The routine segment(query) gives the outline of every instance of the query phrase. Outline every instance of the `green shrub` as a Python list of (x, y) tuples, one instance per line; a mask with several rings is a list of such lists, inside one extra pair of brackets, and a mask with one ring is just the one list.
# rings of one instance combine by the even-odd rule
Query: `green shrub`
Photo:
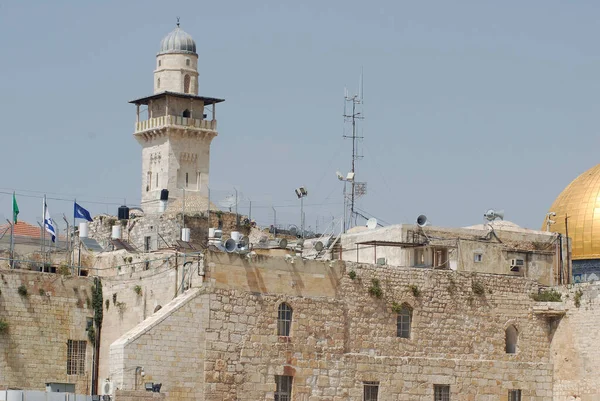
[(377, 298), (382, 298), (383, 294), (383, 291), (381, 287), (380, 288), (380, 283), (378, 279), (372, 279), (372, 284), (368, 291), (371, 296), (375, 296)]
[(408, 285), (409, 289), (414, 297), (417, 298), (421, 295), (421, 292), (417, 285)]
[(142, 294), (142, 287), (140, 285), (136, 285), (134, 288), (134, 292), (139, 296), (143, 295)]
[(540, 292), (536, 294), (531, 294), (531, 297), (534, 301), (539, 302), (562, 302), (562, 295), (554, 289), (550, 289), (552, 290)]
[(39, 295), (41, 296), (45, 296), (46, 294), (45, 290), (41, 288), (39, 290)]
[(575, 294), (574, 299), (574, 303), (577, 308), (579, 308), (581, 304), (581, 299), (583, 295), (583, 291), (580, 289), (578, 289)]
[(64, 276), (68, 276), (71, 275), (71, 270), (68, 265), (63, 263), (64, 264), (60, 264), (57, 271), (58, 273)]
[(18, 294), (24, 297), (27, 297), (28, 295), (28, 291), (25, 285), (20, 285), (18, 288)]
[(0, 319), (0, 334), (3, 334), (7, 332), (9, 327), (8, 323), (2, 319)]
[(357, 276), (356, 272), (353, 270), (351, 270), (348, 274), (349, 278), (353, 280), (355, 280)]
[(483, 284), (477, 281), (473, 281), (472, 284), (472, 290), (475, 294), (480, 296), (485, 294), (485, 288)]
[(401, 312), (402, 310), (402, 305), (399, 304), (394, 301), (393, 303), (392, 301), (392, 311), (397, 314)]

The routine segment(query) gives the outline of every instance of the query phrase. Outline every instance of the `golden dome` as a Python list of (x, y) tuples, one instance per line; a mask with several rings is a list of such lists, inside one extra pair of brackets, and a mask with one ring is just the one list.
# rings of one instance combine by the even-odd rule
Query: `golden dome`
[[(583, 173), (574, 180), (561, 192), (552, 205), (549, 212), (553, 212), (557, 215), (549, 218), (556, 222), (550, 226), (550, 231), (565, 234), (565, 217), (568, 216), (568, 235), (572, 240), (572, 259), (600, 259), (600, 164)], [(541, 229), (546, 230), (546, 221)]]

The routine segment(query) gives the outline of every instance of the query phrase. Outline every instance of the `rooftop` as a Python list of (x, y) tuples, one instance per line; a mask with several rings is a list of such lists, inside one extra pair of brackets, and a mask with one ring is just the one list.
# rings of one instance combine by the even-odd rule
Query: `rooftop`
[(129, 101), (129, 103), (139, 105), (148, 105), (150, 101), (161, 98), (166, 96), (170, 96), (180, 98), (188, 99), (199, 100), (203, 101), (205, 105), (216, 104), (224, 101), (224, 99), (220, 99), (216, 98), (200, 96), (196, 95), (167, 91), (162, 92), (158, 93), (145, 97)]

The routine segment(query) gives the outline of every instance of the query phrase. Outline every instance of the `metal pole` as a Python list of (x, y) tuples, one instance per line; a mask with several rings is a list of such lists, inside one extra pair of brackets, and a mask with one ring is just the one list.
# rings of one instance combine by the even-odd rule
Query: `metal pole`
[(67, 226), (66, 232), (67, 238), (66, 244), (67, 248), (67, 255), (70, 250), (70, 243), (69, 228), (70, 226), (68, 220), (64, 214), (63, 215), (63, 219), (65, 222)]
[(76, 199), (74, 199), (73, 221), (72, 229), (71, 248), (72, 255), (71, 258), (71, 265), (74, 269), (75, 260), (74, 255), (75, 246), (74, 248), (75, 242), (75, 229), (76, 225), (75, 212), (74, 214), (75, 209)]
[(248, 218), (251, 222), (252, 205), (252, 202), (253, 201), (249, 200), (249, 214)]
[(235, 205), (236, 223), (236, 228), (239, 228), (238, 213), (238, 192), (236, 188), (234, 186), (235, 194)]
[(303, 204), (303, 197), (300, 198), (301, 204), (301, 226), (302, 238), (304, 238), (304, 221)]
[(185, 228), (185, 188), (182, 188), (183, 193), (182, 206), (182, 229)]
[(6, 220), (9, 224), (11, 228), (10, 247), (10, 268), (13, 268), (13, 261), (14, 257), (13, 256), (13, 244), (14, 228), (13, 230), (14, 223), (13, 223), (7, 219)]
[(346, 189), (347, 181), (344, 181), (344, 186), (343, 195), (344, 203), (343, 201), (344, 206), (343, 221), (342, 229), (342, 233), (345, 233), (346, 229), (347, 212), (346, 197), (347, 199), (346, 193)]
[(273, 206), (272, 208), (274, 213), (274, 222), (273, 226), (274, 238), (276, 238), (277, 231), (276, 224), (276, 210)]
[(45, 265), (46, 260), (45, 245), (45, 233), (44, 226), (45, 228), (46, 204), (46, 196), (45, 194), (43, 198), (42, 213), (42, 217), (43, 225), (40, 226), (41, 232), (40, 231), (41, 243), (41, 250), (43, 259), (42, 260), (42, 265)]

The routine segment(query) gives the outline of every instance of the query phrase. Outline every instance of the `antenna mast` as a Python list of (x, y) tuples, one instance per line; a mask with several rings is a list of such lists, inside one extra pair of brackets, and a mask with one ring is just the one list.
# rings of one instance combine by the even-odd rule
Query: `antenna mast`
[[(350, 214), (350, 223), (356, 217), (355, 206), (355, 200), (366, 194), (366, 182), (356, 182), (356, 161), (364, 156), (358, 154), (358, 140), (362, 140), (364, 137), (357, 135), (357, 128), (356, 126), (357, 120), (365, 119), (362, 113), (363, 95), (363, 74), (361, 69), (361, 76), (360, 74), (358, 93), (350, 97), (346, 88), (345, 90), (344, 103), (344, 122), (351, 122), (352, 128), (352, 135), (343, 135), (343, 138), (352, 139), (352, 156), (351, 171), (354, 177), (351, 182), (351, 192), (349, 195), (351, 213)], [(350, 114), (348, 111), (348, 103), (351, 103)], [(348, 226), (351, 227), (352, 223)]]

